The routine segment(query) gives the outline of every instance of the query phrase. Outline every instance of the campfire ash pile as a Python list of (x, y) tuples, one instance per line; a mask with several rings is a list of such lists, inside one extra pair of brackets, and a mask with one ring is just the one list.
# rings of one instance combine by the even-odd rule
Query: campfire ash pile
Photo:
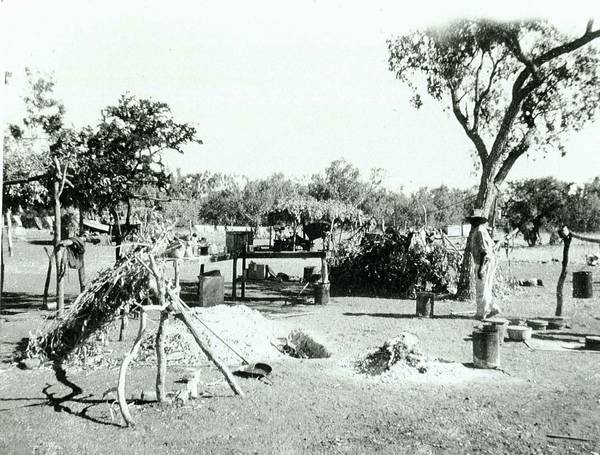
[(401, 333), (399, 336), (386, 341), (383, 345), (363, 358), (357, 361), (355, 367), (361, 373), (375, 376), (383, 374), (387, 372), (395, 366), (400, 366), (413, 368), (420, 373), (427, 373), (427, 368), (424, 357), (417, 346), (419, 342), (418, 338), (414, 335), (409, 333)]

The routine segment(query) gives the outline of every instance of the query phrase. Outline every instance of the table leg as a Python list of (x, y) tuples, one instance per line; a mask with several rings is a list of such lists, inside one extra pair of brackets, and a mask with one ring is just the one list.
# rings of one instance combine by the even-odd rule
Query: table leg
[(322, 256), (321, 261), (322, 262), (321, 273), (322, 283), (329, 283), (328, 271), (328, 267), (326, 258)]
[(236, 301), (236, 296), (237, 276), (237, 257), (233, 257), (233, 267), (232, 288), (232, 301)]
[(242, 274), (241, 293), (241, 298), (243, 299), (245, 298), (246, 284), (246, 258), (245, 255), (242, 259)]

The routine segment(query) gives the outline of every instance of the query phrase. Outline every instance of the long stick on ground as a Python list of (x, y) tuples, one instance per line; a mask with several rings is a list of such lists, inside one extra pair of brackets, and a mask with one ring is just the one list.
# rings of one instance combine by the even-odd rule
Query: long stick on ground
[(125, 396), (125, 386), (126, 374), (129, 363), (134, 359), (142, 342), (144, 333), (145, 333), (147, 320), (146, 312), (142, 309), (140, 311), (140, 323), (137, 337), (129, 353), (124, 358), (120, 368), (117, 392), (117, 396), (120, 409), (127, 426), (135, 427), (135, 425), (129, 411)]
[(227, 382), (235, 394), (243, 397), (244, 393), (243, 392), (237, 383), (228, 367), (218, 360), (214, 355), (205, 345), (188, 316), (187, 311), (179, 302), (179, 298), (172, 290), (167, 288), (167, 291), (172, 299), (173, 303), (172, 304), (174, 308), (180, 312), (181, 319), (187, 327), (196, 341), (198, 345), (209, 361), (211, 361), (224, 376)]

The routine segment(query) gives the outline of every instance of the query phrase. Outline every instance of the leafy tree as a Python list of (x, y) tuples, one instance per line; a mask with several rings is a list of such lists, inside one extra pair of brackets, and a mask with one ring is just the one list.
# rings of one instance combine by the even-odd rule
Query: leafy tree
[(278, 202), (284, 199), (295, 197), (303, 192), (301, 186), (280, 173), (276, 173), (267, 178), (248, 181), (244, 188), (242, 196), (240, 211), (247, 222), (255, 226), (259, 226), (266, 216)]
[(530, 246), (534, 246), (540, 241), (540, 229), (547, 227), (552, 229), (557, 228), (563, 217), (565, 206), (567, 202), (567, 195), (570, 185), (551, 177), (535, 179), (528, 179), (509, 183), (509, 196), (504, 208), (510, 227), (520, 229), (525, 239)]
[(25, 69), (26, 85), (26, 94), (23, 99), (25, 111), (25, 116), (20, 122), (7, 125), (3, 147), (4, 160), (3, 165), (3, 208), (13, 211), (23, 208), (42, 208), (48, 205), (52, 194), (51, 171), (54, 164), (50, 151), (50, 147), (63, 125), (64, 106), (53, 94), (55, 83), (51, 77)]
[(244, 224), (243, 217), (240, 210), (243, 199), (242, 190), (238, 181), (233, 176), (223, 176), (223, 179), (217, 187), (210, 190), (200, 206), (200, 217), (206, 222), (218, 225), (227, 225)]
[[(102, 111), (102, 118), (97, 128), (87, 130), (86, 150), (78, 155), (79, 168), (73, 180), (74, 190), (70, 195), (72, 203), (89, 210), (109, 209), (116, 221), (120, 219), (117, 210), (120, 204), (126, 204), (126, 230), (130, 224), (131, 204), (134, 199), (152, 199), (148, 194), (141, 194), (142, 188), (167, 189), (170, 183), (170, 176), (162, 160), (163, 153), (167, 150), (173, 150), (183, 154), (183, 146), (191, 142), (202, 143), (196, 137), (196, 129), (188, 124), (175, 122), (168, 104), (146, 99), (138, 99), (130, 95), (123, 95), (115, 106), (109, 106)], [(117, 243), (120, 244), (123, 236), (118, 223)], [(117, 247), (117, 258), (120, 253)]]
[(324, 175), (320, 174), (313, 175), (308, 188), (309, 195), (318, 200), (336, 200), (353, 205), (358, 205), (362, 199), (361, 196), (364, 186), (360, 179), (360, 173), (359, 169), (344, 159), (339, 159), (332, 162), (325, 171)]
[(587, 184), (582, 187), (572, 189), (566, 198), (561, 219), (561, 224), (565, 224), (574, 231), (587, 232), (596, 232), (600, 227), (600, 195), (597, 189), (597, 177), (591, 184)]
[[(566, 132), (578, 130), (597, 114), (600, 103), (598, 87), (600, 71), (598, 49), (587, 45), (600, 36), (600, 30), (593, 30), (593, 22), (589, 21), (583, 34), (576, 38), (568, 37), (546, 21), (532, 20), (498, 22), (482, 19), (462, 19), (444, 26), (424, 29), (388, 41), (390, 71), (415, 91), (411, 102), (417, 107), (422, 105), (421, 91), (422, 85), (432, 98), (451, 110), (458, 123), (474, 146), (477, 154), (481, 171), (480, 183), (475, 204), (489, 214), (492, 209), (498, 186), (504, 181), (515, 162), (526, 153), (537, 151), (546, 152), (557, 149), (564, 153), (562, 142)], [(459, 292), (463, 297), (470, 294), (471, 257), (466, 253), (462, 266)]]
[(472, 190), (463, 190), (455, 188), (449, 188), (444, 185), (431, 190), (431, 194), (432, 200), (435, 210), (429, 220), (432, 225), (440, 226), (452, 224), (462, 224), (470, 209), (475, 195)]

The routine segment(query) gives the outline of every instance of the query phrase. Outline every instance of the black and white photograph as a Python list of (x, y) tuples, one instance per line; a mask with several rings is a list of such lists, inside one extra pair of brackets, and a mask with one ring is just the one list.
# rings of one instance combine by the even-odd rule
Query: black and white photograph
[(567, 2), (483, 1), (205, 0), (0, 0), (0, 130), (2, 135), (0, 224), (0, 455), (295, 454), (508, 454), (600, 454), (600, 2), (580, 0)]

